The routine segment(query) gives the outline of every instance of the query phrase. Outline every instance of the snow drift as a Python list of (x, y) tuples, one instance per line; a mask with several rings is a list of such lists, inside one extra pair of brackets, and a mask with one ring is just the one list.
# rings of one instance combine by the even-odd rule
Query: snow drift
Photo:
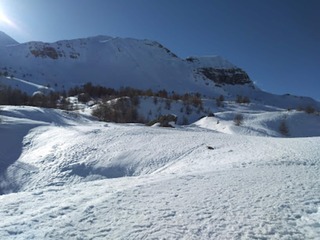
[[(0, 196), (1, 210), (0, 239), (51, 239), (64, 238), (127, 239), (172, 238), (177, 239), (274, 238), (317, 239), (320, 235), (319, 229), (320, 193), (319, 179), (320, 167), (319, 137), (299, 138), (276, 138), (242, 135), (246, 126), (242, 126), (241, 131), (234, 131), (229, 134), (217, 133), (217, 129), (210, 130), (202, 128), (215, 122), (212, 118), (202, 119), (193, 126), (168, 129), (131, 124), (101, 123), (80, 115), (61, 111), (27, 107), (2, 107), (0, 130), (2, 135), (0, 147), (1, 159), (1, 185), (4, 195)], [(271, 121), (277, 121), (278, 115), (271, 112), (252, 117), (253, 128)], [(219, 117), (222, 124), (227, 125), (227, 113), (221, 113)], [(293, 112), (289, 117), (304, 120), (299, 113)], [(307, 120), (314, 121), (313, 117)]]

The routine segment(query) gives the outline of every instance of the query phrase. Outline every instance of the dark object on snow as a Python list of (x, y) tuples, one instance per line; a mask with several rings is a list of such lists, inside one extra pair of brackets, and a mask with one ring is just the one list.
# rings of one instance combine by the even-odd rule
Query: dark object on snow
[(159, 123), (161, 127), (174, 127), (173, 125), (177, 123), (177, 119), (178, 119), (176, 115), (170, 114), (166, 115), (162, 115), (156, 119), (148, 123), (147, 125), (150, 126), (154, 125), (155, 123)]

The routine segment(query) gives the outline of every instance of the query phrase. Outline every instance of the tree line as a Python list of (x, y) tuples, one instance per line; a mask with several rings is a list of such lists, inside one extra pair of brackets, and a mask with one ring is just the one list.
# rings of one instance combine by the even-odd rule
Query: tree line
[(67, 91), (57, 92), (59, 91), (52, 91), (46, 94), (39, 92), (34, 93), (33, 95), (29, 95), (19, 89), (13, 88), (9, 86), (0, 86), (0, 105), (24, 105), (51, 108), (67, 108), (70, 104), (67, 98), (73, 96), (77, 96), (79, 102), (86, 103), (93, 99), (103, 99), (104, 102), (115, 98), (128, 97), (134, 101), (137, 101), (137, 96), (143, 96), (156, 97), (172, 100), (180, 100), (187, 104), (191, 104), (196, 107), (202, 106), (201, 94), (193, 94), (185, 93), (187, 94), (180, 95), (174, 92), (168, 93), (165, 89), (157, 91), (154, 91), (150, 89), (142, 90), (129, 87), (123, 87), (117, 90), (117, 89), (100, 86), (94, 86), (90, 82), (80, 86), (78, 86), (71, 88)]

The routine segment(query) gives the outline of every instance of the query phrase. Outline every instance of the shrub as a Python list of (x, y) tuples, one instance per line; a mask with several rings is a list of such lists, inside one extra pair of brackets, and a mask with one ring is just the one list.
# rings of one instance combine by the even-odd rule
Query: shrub
[(87, 93), (82, 93), (78, 95), (78, 101), (82, 103), (86, 103), (90, 101), (91, 99), (89, 94)]
[(216, 106), (219, 107), (223, 107), (223, 103), (218, 97), (216, 100)]
[(217, 107), (223, 107), (223, 103), (225, 99), (223, 95), (221, 95), (217, 98), (216, 99), (216, 103)]
[(236, 102), (241, 104), (242, 103), (250, 103), (250, 99), (246, 96), (244, 96), (238, 95), (236, 99)]
[(58, 101), (58, 105), (57, 103), (58, 108), (65, 110), (70, 110), (72, 109), (72, 105), (68, 99), (64, 97), (60, 97), (62, 98)]
[(285, 120), (282, 120), (280, 123), (279, 127), (279, 131), (282, 135), (287, 136), (288, 136), (289, 132), (289, 129)]
[(159, 123), (161, 127), (173, 127), (170, 123), (172, 122), (177, 123), (177, 116), (170, 114), (166, 115), (162, 115), (158, 117), (158, 118), (151, 121), (146, 125), (151, 126), (155, 124), (155, 123)]
[(138, 107), (140, 103), (140, 99), (139, 96), (133, 96), (131, 99), (132, 104), (137, 107), (137, 105)]
[(187, 117), (185, 116), (183, 116), (182, 123), (182, 125), (188, 125), (189, 123), (189, 121)]
[(192, 109), (188, 103), (185, 108), (185, 111), (187, 115), (188, 115), (192, 114)]
[(153, 98), (153, 102), (156, 106), (158, 103), (158, 98), (156, 97)]
[(171, 108), (171, 100), (170, 99), (166, 99), (165, 104), (165, 109), (170, 110)]
[(223, 95), (221, 95), (217, 98), (222, 102), (225, 100), (225, 99)]
[(308, 106), (305, 108), (305, 112), (308, 114), (312, 114), (315, 113), (315, 108), (312, 106)]
[(238, 126), (242, 125), (243, 123), (244, 118), (242, 114), (237, 114), (235, 115), (233, 120), (235, 125)]
[(163, 98), (168, 98), (168, 94), (166, 90), (164, 89), (159, 91), (158, 90), (158, 95), (157, 93), (158, 97)]
[(198, 94), (194, 95), (191, 97), (191, 102), (194, 107), (202, 106), (202, 103), (201, 96)]
[(143, 122), (143, 119), (138, 116), (138, 113), (136, 108), (128, 98), (122, 98), (120, 99), (119, 99), (114, 103), (107, 102), (107, 103), (100, 104), (92, 113), (92, 115), (98, 117), (98, 119), (103, 121), (120, 123), (137, 122)]

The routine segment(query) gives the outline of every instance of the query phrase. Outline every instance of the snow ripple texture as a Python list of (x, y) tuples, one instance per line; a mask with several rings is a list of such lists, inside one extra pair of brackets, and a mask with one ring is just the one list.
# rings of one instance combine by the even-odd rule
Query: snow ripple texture
[[(153, 128), (129, 124), (105, 124), (92, 121), (86, 118), (57, 111), (47, 111), (41, 114), (41, 110), (33, 108), (21, 110), (16, 109), (14, 114), (4, 116), (0, 128), (3, 137), (0, 149), (2, 166), (1, 177), (0, 239), (7, 239), (320, 239), (320, 162), (319, 137), (286, 139), (281, 138), (261, 137), (219, 133), (194, 126), (171, 129)], [(56, 118), (54, 122), (49, 121), (51, 115)]]

